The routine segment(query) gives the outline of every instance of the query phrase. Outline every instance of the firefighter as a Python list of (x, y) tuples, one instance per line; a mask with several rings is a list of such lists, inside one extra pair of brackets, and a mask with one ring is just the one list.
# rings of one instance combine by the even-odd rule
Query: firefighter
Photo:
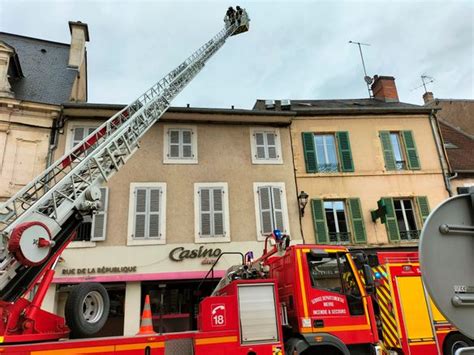
[(239, 6), (237, 4), (236, 9), (236, 14), (235, 14), (236, 16), (237, 24), (240, 26), (242, 14), (243, 14), (243, 9)]
[(231, 24), (234, 24), (235, 20), (235, 15), (236, 13), (232, 6), (230, 7), (229, 7), (226, 13), (227, 16)]

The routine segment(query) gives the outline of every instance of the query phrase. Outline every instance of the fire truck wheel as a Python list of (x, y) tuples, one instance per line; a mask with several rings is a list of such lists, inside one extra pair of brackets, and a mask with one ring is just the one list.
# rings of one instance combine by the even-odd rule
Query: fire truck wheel
[(445, 339), (443, 347), (443, 354), (446, 355), (454, 355), (456, 351), (457, 350), (464, 347), (474, 346), (474, 341), (463, 335), (459, 333), (455, 333), (450, 335)]
[(83, 283), (73, 287), (67, 299), (65, 307), (65, 316), (66, 322), (71, 330), (70, 338), (85, 338), (93, 335), (100, 331), (106, 322), (109, 314), (110, 302), (108, 294), (104, 286), (98, 283)]

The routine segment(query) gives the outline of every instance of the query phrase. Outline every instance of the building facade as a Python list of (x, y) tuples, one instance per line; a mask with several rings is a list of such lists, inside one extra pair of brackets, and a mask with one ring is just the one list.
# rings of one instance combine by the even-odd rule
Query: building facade
[(291, 126), (293, 153), (298, 191), (303, 191), (310, 196), (301, 221), (306, 243), (340, 244), (358, 248), (405, 247), (416, 247), (423, 224), (430, 210), (448, 197), (432, 124), (431, 109), (399, 102), (393, 77), (376, 77), (372, 89), (375, 98), (351, 100), (327, 100), (257, 101), (254, 109), (261, 111), (290, 110), (296, 113)]
[[(227, 268), (241, 261), (242, 256), (238, 254), (223, 255), (217, 265), (213, 276), (198, 289), (200, 281), (221, 253), (254, 251), (255, 258), (262, 252), (266, 235), (277, 229), (291, 236), (296, 243), (302, 241), (290, 138), (290, 125), (293, 114), (284, 112), (257, 112), (250, 110), (171, 108), (162, 118), (142, 139), (141, 147), (123, 168), (102, 188), (103, 208), (90, 220), (83, 223), (75, 240), (65, 251), (47, 301), (50, 307), (61, 314), (68, 285), (86, 281), (97, 281), (105, 284), (112, 300), (111, 318), (102, 334), (135, 334), (139, 326), (141, 305), (146, 294), (150, 295), (156, 330), (173, 331), (195, 329), (197, 306), (201, 296), (210, 293), (218, 277), (222, 276)], [(58, 158), (122, 107), (113, 105), (65, 104), (55, 158)], [(163, 296), (164, 307), (159, 307)]]
[(0, 201), (5, 201), (47, 167), (50, 161), (50, 145), (54, 145), (54, 127), (61, 114), (61, 103), (73, 101), (80, 102), (87, 100), (87, 66), (85, 42), (89, 40), (87, 25), (79, 22), (69, 22), (71, 34), (71, 45), (6, 33), (0, 31)]

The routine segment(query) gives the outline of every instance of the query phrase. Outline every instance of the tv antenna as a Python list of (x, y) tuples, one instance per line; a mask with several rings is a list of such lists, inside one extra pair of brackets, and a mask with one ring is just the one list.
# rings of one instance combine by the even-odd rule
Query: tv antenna
[(372, 96), (370, 86), (372, 84), (373, 80), (374, 79), (367, 75), (365, 63), (361, 46), (370, 46), (370, 44), (353, 41), (349, 41), (350, 44), (354, 44), (358, 45), (359, 50), (362, 63), (364, 72), (364, 80), (367, 86), (367, 88), (369, 95), (370, 99)]
[(412, 89), (412, 91), (416, 90), (422, 87), (424, 87), (425, 93), (428, 92), (426, 85), (434, 82), (436, 80), (432, 77), (428, 76), (424, 74), (422, 76), (421, 74), (422, 85), (415, 87), (417, 88)]

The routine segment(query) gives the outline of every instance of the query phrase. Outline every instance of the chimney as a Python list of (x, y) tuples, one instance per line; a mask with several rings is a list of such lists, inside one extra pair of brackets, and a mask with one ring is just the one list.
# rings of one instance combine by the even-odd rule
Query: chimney
[(10, 62), (11, 58), (15, 52), (13, 48), (7, 45), (0, 41), (0, 97), (8, 97), (13, 98), (14, 96), (8, 78), (8, 74)]
[(373, 94), (374, 98), (382, 101), (389, 102), (399, 102), (398, 94), (395, 83), (395, 78), (391, 76), (382, 76), (374, 75), (374, 81), (371, 87)]
[(434, 101), (434, 96), (432, 92), (426, 92), (423, 94), (423, 98), (425, 105), (430, 103)]
[(68, 66), (74, 68), (79, 69), (84, 59), (85, 53), (85, 42), (89, 42), (89, 35), (88, 28), (87, 24), (77, 21), (78, 22), (69, 21), (69, 26), (71, 34), (71, 41)]

